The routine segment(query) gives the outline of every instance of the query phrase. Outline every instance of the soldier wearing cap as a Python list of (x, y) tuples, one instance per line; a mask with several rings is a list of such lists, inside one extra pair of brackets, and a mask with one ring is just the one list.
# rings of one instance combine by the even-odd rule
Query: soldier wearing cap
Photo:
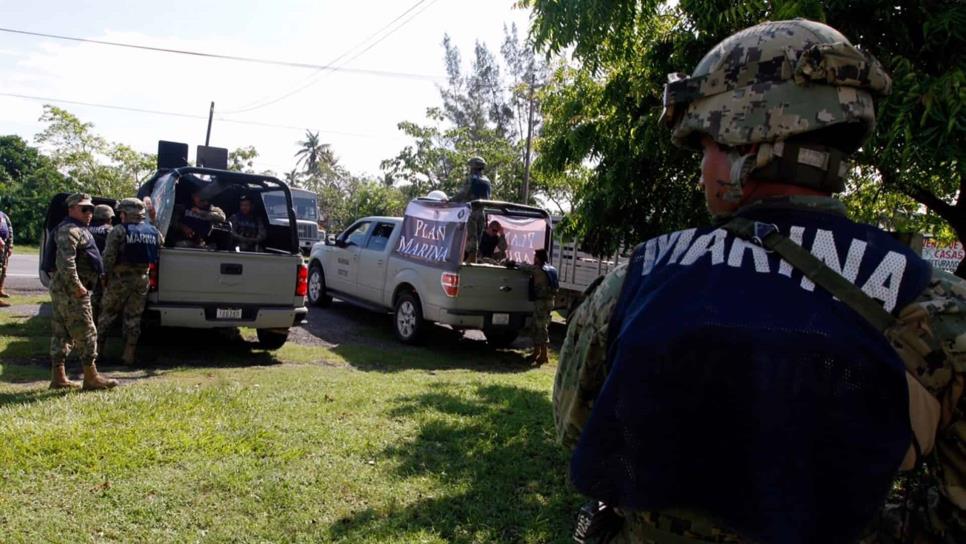
[[(800, 19), (759, 24), (733, 35), (710, 50), (691, 75), (673, 74), (665, 90), (665, 121), (676, 144), (702, 151), (701, 182), (715, 226), (668, 233), (640, 245), (628, 263), (605, 276), (571, 318), (552, 393), (558, 439), (573, 452), (569, 474), (577, 489), (594, 500), (582, 509), (578, 531), (584, 539), (588, 527), (608, 527), (591, 538), (628, 542), (966, 542), (966, 483), (964, 375), (966, 366), (966, 285), (961, 279), (931, 267), (915, 253), (875, 227), (854, 223), (833, 193), (843, 191), (848, 159), (872, 132), (875, 123), (874, 98), (889, 93), (891, 81), (878, 62), (828, 25)], [(907, 470), (902, 485), (892, 485), (899, 469)]]
[(108, 330), (121, 315), (124, 340), (123, 362), (129, 365), (134, 363), (136, 348), (140, 332), (141, 317), (143, 313), (149, 288), (149, 266), (158, 262), (160, 248), (163, 242), (162, 236), (156, 227), (146, 220), (146, 206), (138, 198), (125, 198), (118, 205), (121, 223), (113, 228), (108, 236), (104, 258), (104, 264), (106, 288), (103, 299), (103, 310), (98, 322), (98, 333), (101, 340), (100, 349), (102, 353)]
[[(112, 222), (115, 214), (113, 209), (109, 205), (100, 204), (95, 206), (93, 217), (87, 229), (92, 235), (99, 250), (103, 256), (107, 236), (113, 227)], [(93, 316), (96, 324), (100, 311), (100, 304), (103, 293), (103, 287), (100, 281), (92, 291), (91, 298)]]
[(247, 195), (242, 195), (239, 204), (239, 211), (230, 217), (233, 241), (241, 251), (248, 251), (257, 252), (262, 251), (262, 245), (267, 236), (266, 227), (264, 221), (253, 213), (253, 206), (252, 199)]
[[(452, 202), (469, 202), (475, 200), (487, 200), (491, 198), (491, 182), (483, 173), (486, 166), (485, 160), (477, 156), (468, 160), (469, 175), (463, 189), (452, 198)], [(485, 219), (481, 208), (472, 211), (467, 221), (467, 238), (464, 258), (465, 262), (477, 262), (479, 242), (483, 229)]]
[(44, 250), (44, 268), (51, 276), (49, 287), (53, 314), (51, 319), (52, 331), (50, 350), (52, 369), (51, 389), (76, 388), (77, 384), (68, 379), (65, 370), (66, 359), (72, 350), (77, 354), (83, 366), (83, 389), (107, 389), (117, 385), (117, 381), (103, 377), (97, 370), (95, 363), (97, 355), (97, 334), (92, 315), (90, 292), (100, 280), (103, 270), (102, 257), (88, 228), (95, 207), (88, 194), (76, 193), (68, 196), (66, 200), (68, 215), (54, 230)]

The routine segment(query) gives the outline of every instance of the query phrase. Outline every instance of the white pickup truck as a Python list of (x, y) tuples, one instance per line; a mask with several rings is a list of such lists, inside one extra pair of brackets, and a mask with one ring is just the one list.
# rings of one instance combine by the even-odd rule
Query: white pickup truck
[[(155, 226), (167, 237), (158, 264), (150, 268), (150, 289), (143, 319), (147, 324), (168, 327), (211, 328), (251, 327), (256, 329), (261, 348), (277, 349), (286, 342), (289, 329), (306, 319), (305, 296), (307, 285), (307, 271), (299, 251), (295, 217), (288, 188), (283, 182), (269, 176), (252, 175), (211, 168), (180, 167), (166, 168), (159, 158), (159, 170), (139, 189), (138, 198), (150, 196), (156, 210)], [(238, 210), (240, 197), (245, 194), (258, 203), (261, 192), (272, 191), (280, 193), (289, 204), (289, 222), (285, 225), (269, 225), (263, 208), (256, 206), (253, 211), (268, 224), (263, 252), (240, 251), (232, 241), (230, 224), (216, 225), (205, 238), (204, 248), (176, 247), (173, 224), (177, 210), (191, 207), (191, 193), (200, 189), (212, 204), (224, 210), (228, 217)], [(43, 238), (45, 242), (66, 215), (65, 192), (54, 197), (49, 206)], [(94, 203), (114, 205), (114, 199), (94, 197)], [(47, 285), (47, 273), (41, 272), (41, 280)]]
[(529, 274), (500, 265), (463, 262), (466, 220), (471, 211), (484, 214), (487, 220), (498, 218), (506, 223), (512, 222), (521, 229), (511, 234), (510, 257), (521, 262), (531, 260), (533, 250), (547, 247), (550, 242), (550, 223), (548, 214), (542, 209), (495, 201), (476, 201), (464, 204), (435, 203), (421, 200), (410, 203), (405, 217), (368, 217), (357, 220), (332, 242), (315, 244), (310, 255), (308, 299), (311, 304), (325, 306), (334, 298), (378, 311), (394, 313), (394, 329), (398, 339), (405, 343), (417, 343), (429, 323), (436, 322), (458, 329), (481, 329), (492, 346), (505, 347), (512, 343), (530, 319), (534, 307), (529, 295)]

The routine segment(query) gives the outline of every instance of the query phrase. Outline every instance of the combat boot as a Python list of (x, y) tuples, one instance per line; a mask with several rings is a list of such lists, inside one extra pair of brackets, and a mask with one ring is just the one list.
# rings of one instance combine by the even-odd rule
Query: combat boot
[(80, 384), (72, 381), (66, 376), (65, 365), (63, 362), (59, 363), (53, 362), (51, 368), (51, 376), (50, 389), (72, 389), (80, 387)]
[(122, 360), (123, 364), (128, 365), (133, 365), (135, 361), (135, 355), (137, 343), (135, 342), (126, 342), (122, 356)]
[(92, 363), (84, 366), (83, 390), (95, 390), (110, 389), (116, 387), (118, 384), (118, 380), (107, 378), (98, 373), (95, 363)]

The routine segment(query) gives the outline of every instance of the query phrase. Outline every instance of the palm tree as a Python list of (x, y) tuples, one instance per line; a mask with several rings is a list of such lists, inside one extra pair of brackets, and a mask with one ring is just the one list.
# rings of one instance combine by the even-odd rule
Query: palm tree
[(302, 174), (297, 168), (293, 168), (293, 169), (285, 174), (285, 180), (287, 184), (293, 187), (299, 187), (300, 179)]
[(306, 139), (297, 143), (301, 147), (294, 156), (299, 158), (297, 165), (303, 166), (305, 173), (311, 175), (319, 172), (321, 166), (326, 166), (333, 167), (337, 164), (337, 160), (329, 144), (324, 144), (320, 142), (319, 133), (306, 130)]

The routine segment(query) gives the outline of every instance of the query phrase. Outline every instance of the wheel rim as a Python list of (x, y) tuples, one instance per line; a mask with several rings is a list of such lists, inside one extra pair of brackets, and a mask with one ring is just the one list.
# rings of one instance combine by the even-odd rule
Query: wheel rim
[(314, 270), (310, 276), (309, 281), (309, 296), (311, 300), (315, 301), (319, 300), (321, 293), (321, 275), (318, 270)]
[(409, 338), (414, 332), (416, 325), (415, 308), (412, 302), (407, 300), (401, 303), (396, 313), (396, 317), (397, 329), (403, 338)]

